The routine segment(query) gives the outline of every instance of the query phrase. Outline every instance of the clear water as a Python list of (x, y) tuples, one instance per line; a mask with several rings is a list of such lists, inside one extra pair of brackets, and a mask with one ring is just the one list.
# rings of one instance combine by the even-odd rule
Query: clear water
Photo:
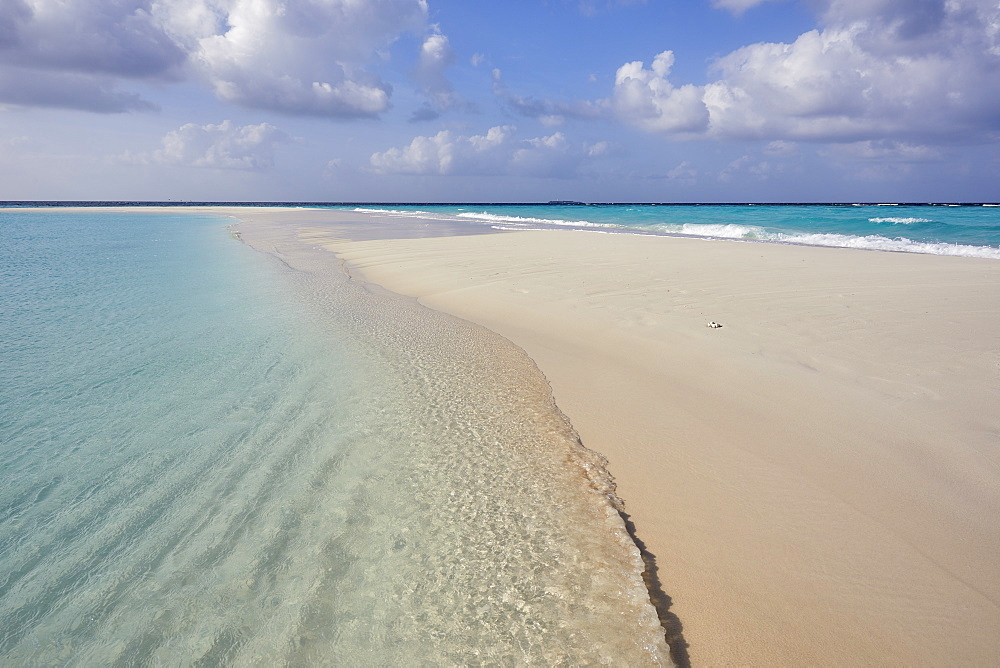
[(664, 234), (778, 243), (860, 248), (874, 250), (980, 257), (1000, 259), (1000, 207), (985, 205), (958, 206), (948, 205), (535, 205), (423, 205), (364, 206), (359, 210), (390, 211), (400, 216), (429, 215), (504, 229), (585, 229), (624, 233)]
[(661, 628), (641, 581), (641, 560), (609, 498), (610, 484), (599, 457), (580, 447), (571, 428), (553, 406), (544, 380), (523, 353), (489, 332), (350, 282), (314, 252), (275, 240), (269, 256), (236, 242), (221, 220), (207, 216), (57, 211), (0, 212), (0, 659), (3, 665), (222, 664), (660, 663), (668, 661)]

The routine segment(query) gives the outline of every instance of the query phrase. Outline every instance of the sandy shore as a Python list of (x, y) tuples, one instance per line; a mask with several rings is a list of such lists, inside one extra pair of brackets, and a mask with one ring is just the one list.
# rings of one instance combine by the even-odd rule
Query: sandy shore
[[(325, 211), (215, 209), (246, 220), (269, 219), (296, 226), (307, 243), (325, 246), (348, 262), (354, 275), (493, 329), (524, 348), (550, 380), (558, 403), (589, 447), (606, 455), (638, 534), (657, 559), (660, 580), (681, 623), (691, 665), (1000, 665), (1000, 520), (1000, 261), (569, 231), (350, 241), (336, 221), (360, 220), (364, 215)], [(410, 236), (420, 220), (381, 221), (372, 236)]]
[(639, 535), (657, 559), (661, 578), (682, 626), (692, 665), (996, 665), (1000, 660), (1000, 568), (1000, 289), (1000, 261), (801, 247), (562, 231), (352, 242), (336, 239), (316, 225), (301, 232), (346, 259), (356, 274), (434, 307), (488, 326), (523, 347), (550, 380), (558, 403), (590, 447), (606, 455)]

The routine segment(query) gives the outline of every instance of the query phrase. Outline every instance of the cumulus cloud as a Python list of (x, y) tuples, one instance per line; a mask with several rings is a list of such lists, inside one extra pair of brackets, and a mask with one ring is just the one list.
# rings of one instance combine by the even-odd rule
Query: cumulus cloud
[(512, 173), (523, 175), (566, 177), (573, 175), (582, 161), (606, 153), (611, 146), (605, 142), (590, 144), (572, 144), (560, 131), (547, 136), (517, 140), (515, 126), (494, 126), (482, 135), (463, 136), (444, 130), (433, 136), (417, 136), (407, 146), (373, 154), (369, 160), (373, 171), (383, 174), (440, 175), (490, 175)]
[(162, 140), (161, 148), (150, 153), (125, 156), (126, 161), (144, 164), (167, 164), (231, 170), (260, 171), (273, 167), (275, 148), (279, 145), (290, 141), (290, 137), (274, 126), (267, 123), (256, 125), (238, 126), (228, 119), (219, 124), (200, 125), (189, 123), (167, 134)]
[(674, 53), (666, 50), (655, 57), (649, 70), (642, 61), (635, 61), (621, 66), (616, 73), (613, 100), (614, 109), (619, 116), (647, 131), (679, 133), (703, 131), (708, 127), (709, 113), (703, 99), (703, 88), (688, 84), (677, 88), (669, 82), (668, 76), (674, 63)]
[(69, 3), (52, 0), (0, 0), (0, 101), (14, 104), (74, 108), (98, 112), (116, 112), (150, 109), (154, 107), (136, 95), (118, 90), (118, 79), (141, 79), (167, 80), (178, 77), (187, 55), (162, 28), (150, 11), (150, 0), (123, 0), (113, 3), (103, 0), (75, 0)]
[(454, 64), (456, 57), (450, 46), (448, 38), (439, 32), (435, 31), (424, 39), (420, 52), (418, 63), (415, 73), (415, 77), (422, 87), (422, 91), (427, 97), (434, 108), (441, 111), (454, 107), (460, 103), (460, 98), (454, 91), (452, 86), (445, 74), (446, 70)]
[(745, 46), (717, 60), (714, 68), (720, 77), (704, 86), (675, 85), (668, 79), (673, 62), (671, 51), (659, 54), (649, 69), (637, 61), (619, 67), (612, 99), (619, 119), (648, 131), (669, 134), (699, 133), (722, 138), (853, 142), (880, 139), (972, 137), (997, 132), (1000, 109), (1000, 25), (1000, 8), (994, 0), (827, 0), (822, 11), (823, 27), (801, 34), (793, 43), (761, 43)]
[(221, 13), (215, 0), (203, 0), (223, 18), (222, 26), (196, 40), (193, 55), (220, 98), (243, 106), (293, 114), (345, 117), (377, 115), (388, 107), (391, 87), (363, 67), (375, 51), (386, 47), (405, 31), (422, 31), (426, 19), (427, 7), (425, 0), (299, 0), (295, 3), (276, 0), (231, 0)]
[(68, 71), (115, 75), (125, 77), (171, 76), (186, 59), (186, 53), (165, 31), (151, 12), (152, 0), (76, 0), (69, 2), (54, 0), (2, 0), (0, 17), (0, 63), (44, 70)]
[[(28, 105), (67, 106), (96, 111), (125, 111), (143, 108), (143, 103), (115, 87), (132, 80), (159, 81), (195, 78), (208, 84), (220, 99), (242, 106), (292, 114), (344, 117), (374, 116), (387, 109), (392, 87), (367, 68), (370, 62), (404, 33), (423, 34), (426, 30), (427, 0), (73, 0), (0, 0), (0, 100)], [(43, 85), (61, 78), (76, 82), (61, 92)], [(443, 94), (446, 83), (439, 79), (425, 83), (438, 95)]]

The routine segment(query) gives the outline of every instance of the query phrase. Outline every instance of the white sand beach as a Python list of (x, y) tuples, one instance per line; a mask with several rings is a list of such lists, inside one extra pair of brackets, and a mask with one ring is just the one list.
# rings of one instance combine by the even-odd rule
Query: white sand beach
[(304, 239), (325, 246), (349, 263), (351, 274), (491, 328), (524, 348), (552, 383), (555, 398), (589, 447), (605, 454), (640, 538), (657, 559), (660, 578), (681, 623), (692, 665), (996, 665), (1000, 660), (1000, 568), (1000, 308), (1000, 263), (988, 260), (865, 251), (566, 231), (537, 231), (440, 238), (349, 242), (308, 218), (297, 218)]

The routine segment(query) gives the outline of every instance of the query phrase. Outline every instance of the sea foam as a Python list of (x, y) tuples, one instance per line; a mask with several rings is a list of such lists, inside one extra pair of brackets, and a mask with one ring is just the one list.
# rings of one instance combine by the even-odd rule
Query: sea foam
[(929, 219), (913, 217), (876, 217), (868, 219), (869, 222), (876, 223), (908, 224), (923, 223), (934, 222)]
[[(856, 203), (849, 206), (687, 205), (642, 206), (608, 205), (587, 206), (497, 205), (474, 212), (451, 206), (429, 207), (434, 216), (414, 210), (358, 209), (390, 215), (443, 218), (486, 224), (497, 230), (574, 229), (623, 233), (669, 235), (803, 245), (852, 248), (869, 250), (1000, 259), (998, 224), (980, 208), (977, 215), (971, 207), (953, 207), (931, 219), (915, 215), (867, 216), (858, 220), (857, 208), (884, 207), (901, 207), (900, 215), (914, 208), (893, 203), (867, 204)], [(889, 237), (878, 232), (879, 226), (888, 225), (912, 225), (908, 237)], [(934, 239), (928, 231), (922, 239), (917, 231), (932, 222)], [(985, 243), (967, 243), (971, 239), (983, 239)], [(968, 217), (978, 215), (970, 225)], [(586, 218), (578, 216), (586, 210)]]

